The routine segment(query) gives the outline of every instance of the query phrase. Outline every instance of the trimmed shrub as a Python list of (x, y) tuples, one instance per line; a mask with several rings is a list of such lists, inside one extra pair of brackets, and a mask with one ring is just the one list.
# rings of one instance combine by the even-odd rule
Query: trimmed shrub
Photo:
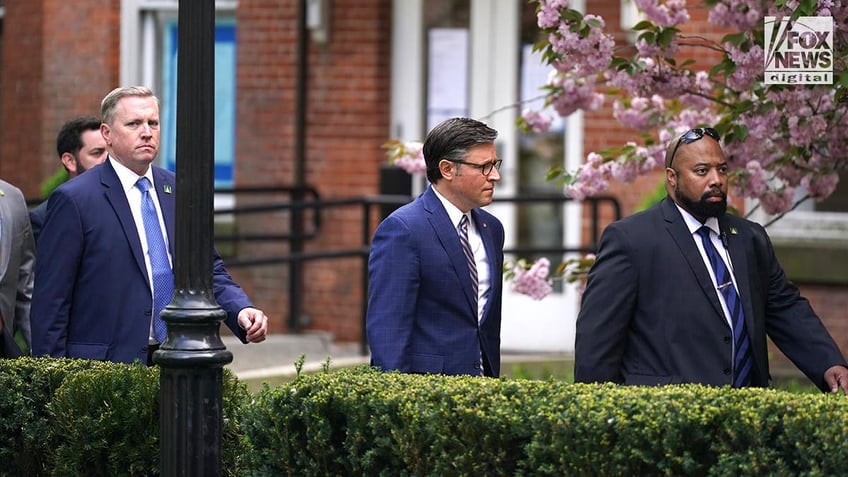
[(24, 358), (9, 360), (0, 360), (0, 440), (0, 459), (3, 463), (4, 471), (7, 475), (41, 476), (50, 475), (52, 451), (58, 444), (54, 431), (52, 416), (49, 412), (48, 405), (54, 393), (68, 376), (94, 369), (103, 369), (110, 365), (100, 362), (85, 360), (66, 360), (42, 358)]
[[(13, 360), (0, 360), (0, 385), (4, 390), (0, 397), (0, 457), (4, 462), (3, 475), (24, 475), (31, 476), (64, 475), (106, 476), (119, 475), (159, 475), (159, 368), (84, 360), (44, 358), (20, 358)], [(247, 388), (227, 369), (223, 369), (223, 407), (224, 426), (222, 432), (224, 475), (245, 476), (245, 437), (240, 425), (240, 415), (250, 398)]]
[(330, 373), (300, 376), (288, 386), (261, 389), (242, 419), (254, 458), (251, 475), (635, 475), (831, 475), (841, 474), (848, 442), (848, 401), (842, 395), (790, 393), (763, 389), (738, 390), (692, 385), (656, 387), (574, 384), (557, 381), (533, 381), (382, 373), (366, 367)]

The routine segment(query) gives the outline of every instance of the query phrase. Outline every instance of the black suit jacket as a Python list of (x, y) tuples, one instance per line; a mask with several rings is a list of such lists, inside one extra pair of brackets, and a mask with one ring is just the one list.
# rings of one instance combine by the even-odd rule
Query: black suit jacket
[[(669, 197), (652, 208), (609, 225), (602, 235), (596, 262), (590, 271), (577, 322), (575, 349), (575, 382), (611, 382), (641, 385), (696, 383), (711, 385), (730, 385), (732, 378), (732, 333), (723, 313), (715, 286), (682, 215)], [(759, 224), (728, 214), (720, 220), (720, 228), (726, 240), (745, 313), (746, 325), (751, 337), (754, 362), (751, 386), (767, 387), (770, 382), (766, 335), (770, 337), (783, 353), (821, 389), (829, 391), (823, 379), (824, 372), (833, 365), (847, 365), (842, 354), (808, 303), (786, 277), (774, 254), (773, 247), (764, 229)]]

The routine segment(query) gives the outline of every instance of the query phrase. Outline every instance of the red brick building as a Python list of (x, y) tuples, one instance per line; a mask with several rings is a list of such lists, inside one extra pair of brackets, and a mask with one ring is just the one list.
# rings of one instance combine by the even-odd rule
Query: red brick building
[[(306, 185), (328, 200), (373, 196), (380, 191), (380, 170), (386, 160), (381, 146), (388, 138), (421, 139), (432, 124), (446, 114), (483, 118), (499, 131), (499, 153), (504, 160), (504, 178), (497, 195), (506, 196), (559, 190), (543, 181), (544, 170), (555, 162), (574, 167), (589, 152), (625, 142), (634, 132), (620, 127), (611, 117), (610, 110), (569, 118), (551, 138), (527, 138), (514, 129), (518, 103), (535, 95), (540, 72), (532, 67), (529, 47), (536, 39), (534, 7), (522, 0), (225, 0), (217, 2), (216, 85), (216, 128), (216, 164), (221, 163), (220, 187), (272, 187)], [(115, 86), (141, 83), (152, 87), (163, 100), (163, 129), (173, 130), (173, 86), (177, 0), (6, 0), (3, 4), (0, 67), (0, 176), (21, 187), (28, 199), (38, 197), (40, 183), (60, 166), (54, 152), (56, 130), (69, 117), (98, 113), (100, 99)], [(351, 257), (309, 262), (302, 266), (300, 316), (289, 316), (291, 280), (289, 263), (230, 268), (234, 276), (272, 319), (271, 332), (292, 332), (291, 322), (301, 329), (330, 331), (341, 341), (359, 341), (363, 306), (362, 259)], [(848, 223), (846, 211), (822, 212), (807, 210), (785, 230), (771, 229), (788, 274), (798, 282), (844, 350), (848, 353), (848, 301), (844, 234), (832, 233), (817, 241), (818, 228), (802, 239), (791, 232), (825, 219), (843, 231)], [(505, 299), (504, 346), (517, 348), (570, 349), (578, 298), (573, 290), (565, 290), (539, 304), (514, 295)], [(540, 210), (498, 203), (493, 207), (508, 229), (507, 245), (589, 245), (590, 229), (586, 217), (571, 206)], [(320, 231), (304, 243), (304, 253), (362, 247), (362, 211), (354, 206), (338, 206), (321, 213)], [(288, 211), (219, 219), (221, 230), (239, 233), (290, 233)], [(291, 251), (288, 242), (243, 241), (218, 246), (232, 253), (232, 260), (285, 256)], [(626, 216), (657, 184), (658, 176), (614, 188)], [(626, 1), (612, 0), (590, 3), (590, 12), (602, 15), (610, 26), (631, 23)], [(282, 193), (262, 197), (221, 195), (221, 201), (239, 206), (287, 200), (290, 196)], [(705, 11), (692, 8), (694, 31), (718, 39), (721, 35), (704, 22)], [(310, 5), (303, 37), (299, 35), (299, 5)], [(174, 159), (163, 152), (162, 164), (172, 168)], [(298, 115), (299, 93), (303, 92), (304, 116)], [(621, 30), (616, 38), (623, 45), (629, 40)], [(314, 217), (308, 213), (305, 228), (309, 231)], [(420, 180), (413, 180), (413, 191), (424, 187)], [(371, 230), (379, 217), (373, 210)], [(528, 329), (537, 333), (519, 336)]]

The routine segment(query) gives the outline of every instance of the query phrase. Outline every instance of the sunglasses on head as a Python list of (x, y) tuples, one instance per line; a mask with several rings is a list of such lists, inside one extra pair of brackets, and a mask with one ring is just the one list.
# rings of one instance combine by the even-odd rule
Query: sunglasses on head
[(680, 136), (673, 151), (667, 167), (671, 167), (677, 151), (681, 144), (688, 144), (702, 139), (705, 135), (710, 137), (716, 141), (720, 141), (720, 137), (717, 131), (713, 128), (693, 128)]

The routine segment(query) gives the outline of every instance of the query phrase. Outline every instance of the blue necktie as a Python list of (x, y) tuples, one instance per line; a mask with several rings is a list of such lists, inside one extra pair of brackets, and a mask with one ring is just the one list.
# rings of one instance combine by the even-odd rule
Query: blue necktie
[(732, 282), (731, 275), (710, 239), (710, 229), (704, 225), (697, 232), (701, 236), (705, 251), (711, 264), (718, 284), (718, 288), (723, 296), (729, 312), (733, 328), (733, 335), (735, 346), (733, 387), (739, 388), (749, 385), (752, 363), (749, 337), (746, 328), (743, 308), (736, 289)]
[(160, 343), (164, 342), (166, 335), (166, 325), (160, 316), (161, 312), (172, 299), (174, 290), (173, 275), (161, 229), (157, 212), (149, 191), (150, 183), (146, 177), (141, 177), (136, 184), (142, 193), (141, 209), (152, 275), (153, 293), (153, 329), (155, 339)]

